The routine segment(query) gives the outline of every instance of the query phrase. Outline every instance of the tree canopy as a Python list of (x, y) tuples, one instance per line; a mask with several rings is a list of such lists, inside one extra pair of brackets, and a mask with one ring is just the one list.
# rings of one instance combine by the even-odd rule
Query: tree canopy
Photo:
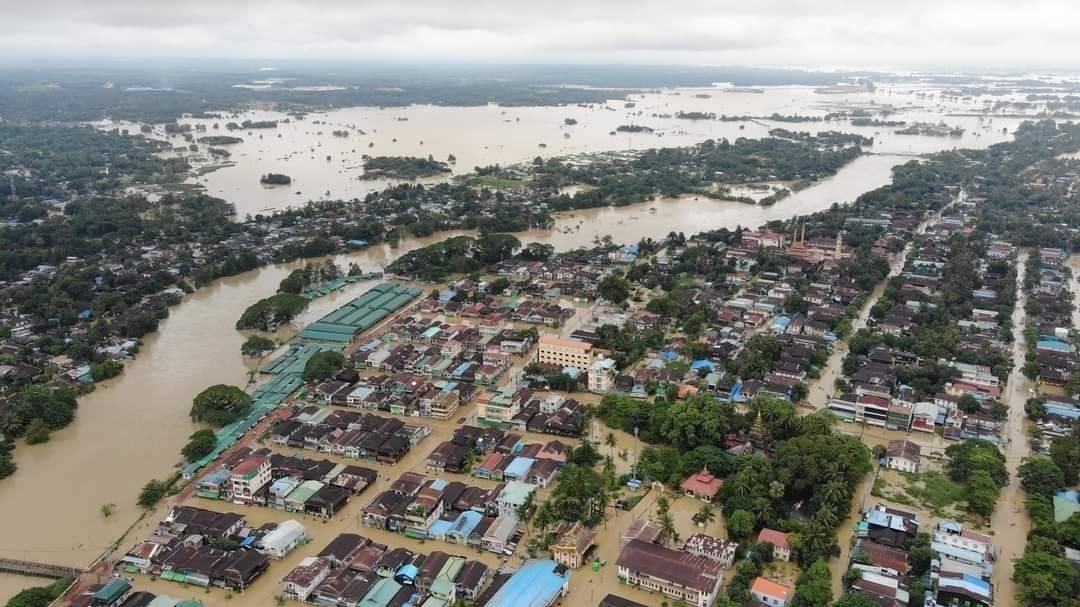
[(337, 375), (345, 366), (346, 360), (342, 353), (334, 351), (322, 351), (311, 356), (306, 363), (303, 372), (303, 378), (305, 382), (311, 382), (325, 380)]
[(248, 394), (238, 387), (222, 384), (218, 384), (208, 387), (194, 398), (190, 414), (193, 421), (204, 422), (217, 427), (226, 425), (248, 414), (252, 407), (252, 399)]
[(200, 429), (195, 432), (189, 437), (189, 441), (182, 449), (181, 454), (189, 461), (194, 461), (202, 458), (211, 453), (216, 445), (217, 439), (213, 430), (207, 429)]

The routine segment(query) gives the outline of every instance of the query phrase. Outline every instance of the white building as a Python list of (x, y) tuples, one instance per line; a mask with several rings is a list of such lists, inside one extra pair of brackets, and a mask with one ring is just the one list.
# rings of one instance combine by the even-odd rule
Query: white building
[(751, 587), (750, 592), (751, 596), (757, 601), (769, 607), (786, 607), (792, 595), (792, 589), (784, 585), (762, 577), (758, 577), (754, 581)]
[(299, 546), (306, 542), (307, 538), (306, 527), (294, 520), (287, 520), (278, 525), (275, 529), (268, 533), (257, 543), (256, 548), (261, 552), (272, 558), (280, 559)]
[(535, 485), (518, 481), (509, 481), (496, 498), (496, 503), (500, 516), (510, 516), (516, 518), (518, 508), (527, 501), (528, 497), (538, 488)]
[(233, 501), (239, 503), (250, 503), (257, 492), (271, 481), (271, 465), (270, 458), (265, 456), (253, 456), (241, 462), (230, 473), (230, 490)]
[(600, 354), (589, 369), (588, 376), (588, 391), (599, 394), (606, 394), (613, 386), (616, 373), (614, 359), (604, 357)]
[(904, 472), (914, 473), (918, 472), (921, 459), (921, 449), (919, 445), (909, 440), (890, 440), (886, 452), (886, 467)]

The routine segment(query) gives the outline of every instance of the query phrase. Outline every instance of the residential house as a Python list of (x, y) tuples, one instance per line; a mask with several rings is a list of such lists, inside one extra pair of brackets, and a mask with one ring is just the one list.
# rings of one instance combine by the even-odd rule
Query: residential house
[(754, 581), (750, 589), (751, 596), (757, 601), (768, 607), (786, 607), (793, 595), (792, 589), (787, 586), (762, 577), (757, 577)]
[(904, 472), (917, 473), (919, 469), (921, 458), (921, 449), (919, 445), (909, 440), (891, 440), (888, 444), (885, 460), (886, 467)]
[(787, 562), (791, 560), (792, 551), (789, 539), (789, 534), (767, 528), (763, 528), (757, 537), (757, 543), (770, 543), (773, 547), (774, 560), (775, 559)]
[(331, 572), (331, 562), (327, 559), (316, 557), (305, 557), (283, 580), (283, 594), (288, 597), (301, 602), (307, 602), (309, 597)]

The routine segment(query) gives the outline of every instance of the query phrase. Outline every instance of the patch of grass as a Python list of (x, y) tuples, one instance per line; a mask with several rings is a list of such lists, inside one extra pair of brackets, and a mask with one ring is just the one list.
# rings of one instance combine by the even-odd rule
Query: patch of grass
[(887, 485), (886, 479), (878, 477), (879, 478), (875, 478), (873, 486), (871, 491), (871, 495), (875, 497), (883, 497), (883, 490)]
[(526, 183), (524, 180), (498, 177), (496, 176), (478, 176), (470, 178), (467, 182), (467, 185), (477, 187), (485, 187), (493, 189), (515, 189), (523, 187)]
[(911, 482), (905, 489), (906, 493), (934, 510), (940, 509), (963, 500), (964, 487), (948, 478), (944, 473), (933, 471), (915, 475), (907, 475)]

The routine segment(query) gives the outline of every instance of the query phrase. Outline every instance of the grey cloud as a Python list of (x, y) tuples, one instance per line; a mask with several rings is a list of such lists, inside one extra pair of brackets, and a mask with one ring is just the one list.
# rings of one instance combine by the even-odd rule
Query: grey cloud
[(0, 38), (0, 55), (121, 55), (278, 58), (284, 57), (321, 58), (366, 57), (509, 62), (513, 61), (745, 63), (798, 65), (899, 66), (953, 61), (1061, 66), (1080, 54), (1080, 39), (1073, 33), (1080, 20), (1080, 4), (1069, 0), (817, 0), (642, 0), (635, 2), (600, 0), (273, 0), (45, 0), (38, 2), (0, 1), (6, 35)]

